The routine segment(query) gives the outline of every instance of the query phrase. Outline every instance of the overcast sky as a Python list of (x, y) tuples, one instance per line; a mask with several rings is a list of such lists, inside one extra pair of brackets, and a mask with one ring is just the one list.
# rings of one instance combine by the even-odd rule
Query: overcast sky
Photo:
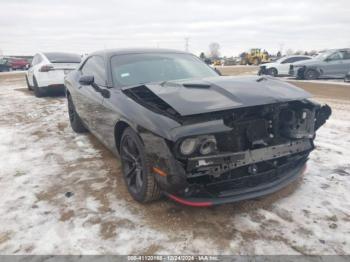
[(196, 54), (202, 51), (208, 52), (208, 45), (214, 41), (220, 43), (222, 55), (235, 56), (249, 48), (256, 47), (264, 48), (271, 52), (277, 52), (282, 46), (283, 49), (304, 50), (346, 47), (350, 47), (350, 0), (306, 0), (302, 1), (298, 0), (289, 1), (283, 0), (242, 0), (238, 1), (226, 0), (88, 0), (0, 0), (0, 50), (5, 54), (32, 54), (38, 51), (64, 51), (86, 53), (103, 48), (146, 47), (158, 47), (185, 50), (185, 38), (189, 37), (189, 51)]

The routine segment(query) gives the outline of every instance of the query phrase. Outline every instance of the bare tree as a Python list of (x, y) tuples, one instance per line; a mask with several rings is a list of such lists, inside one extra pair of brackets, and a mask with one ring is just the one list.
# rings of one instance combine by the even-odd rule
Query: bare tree
[(316, 54), (319, 53), (315, 50), (311, 50), (310, 52), (309, 50), (309, 55), (312, 56), (318, 55)]
[(215, 42), (214, 42), (209, 45), (209, 57), (213, 59), (218, 59), (220, 56), (220, 47), (219, 43)]
[(292, 49), (287, 49), (286, 51), (286, 55), (293, 55), (293, 53), (294, 53)]

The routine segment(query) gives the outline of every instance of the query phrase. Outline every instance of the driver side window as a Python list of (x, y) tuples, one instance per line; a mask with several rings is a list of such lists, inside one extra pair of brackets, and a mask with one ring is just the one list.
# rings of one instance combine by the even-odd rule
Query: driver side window
[(333, 61), (342, 60), (343, 58), (342, 54), (340, 52), (336, 52), (336, 53), (331, 54), (328, 58), (329, 61)]
[(85, 75), (90, 75), (94, 76), (94, 80), (96, 84), (102, 86), (106, 86), (107, 79), (106, 75), (104, 59), (102, 57), (98, 56), (92, 56), (86, 61), (81, 70), (82, 74)]

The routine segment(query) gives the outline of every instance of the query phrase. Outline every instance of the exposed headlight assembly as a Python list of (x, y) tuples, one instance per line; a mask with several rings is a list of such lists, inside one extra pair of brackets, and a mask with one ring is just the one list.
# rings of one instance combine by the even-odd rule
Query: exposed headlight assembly
[(183, 156), (187, 156), (191, 155), (196, 151), (198, 150), (201, 155), (208, 155), (212, 153), (216, 150), (216, 141), (215, 136), (211, 135), (206, 135), (204, 136), (200, 136), (192, 138), (187, 138), (183, 140), (180, 144), (180, 152)]
[(197, 147), (197, 138), (188, 138), (181, 142), (180, 146), (180, 150), (181, 154), (187, 156), (193, 154)]

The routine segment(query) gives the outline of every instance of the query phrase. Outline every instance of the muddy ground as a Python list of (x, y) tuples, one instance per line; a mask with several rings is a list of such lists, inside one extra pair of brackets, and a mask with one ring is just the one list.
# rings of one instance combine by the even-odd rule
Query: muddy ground
[[(296, 182), (276, 193), (259, 199), (209, 208), (194, 208), (182, 206), (165, 198), (152, 204), (141, 205), (131, 199), (122, 181), (119, 161), (91, 135), (75, 134), (69, 126), (66, 103), (64, 96), (37, 98), (26, 87), (22, 74), (9, 74), (0, 76), (0, 249), (0, 254), (350, 254), (350, 117), (350, 87), (328, 84), (319, 88), (315, 83), (298, 85), (314, 93), (316, 101), (329, 103), (333, 110), (333, 116), (319, 132), (315, 142), (317, 147), (311, 155), (306, 173)], [(229, 74), (248, 74), (247, 68), (241, 68)]]

